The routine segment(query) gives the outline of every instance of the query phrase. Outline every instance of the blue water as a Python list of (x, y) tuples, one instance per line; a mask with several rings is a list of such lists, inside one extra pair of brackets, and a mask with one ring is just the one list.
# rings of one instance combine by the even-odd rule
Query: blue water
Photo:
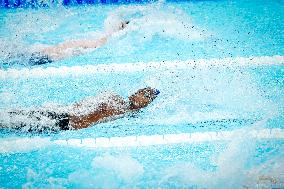
[[(131, 24), (140, 28), (118, 38), (112, 38), (107, 45), (91, 53), (54, 63), (48, 66), (75, 65), (130, 62), (145, 61), (180, 60), (204, 58), (212, 58), (244, 56), (283, 55), (283, 23), (283, 1), (264, 1), (260, 3), (256, 1), (199, 1), (195, 2), (177, 2), (158, 5), (148, 5), (147, 10), (143, 10), (143, 15), (141, 19), (141, 12), (125, 17), (127, 18), (132, 16), (136, 22)], [(89, 32), (103, 32), (103, 22), (110, 12), (117, 9), (122, 10), (121, 6), (115, 5), (108, 6), (93, 6), (81, 7), (55, 8), (34, 10), (30, 9), (1, 10), (1, 37), (9, 42), (5, 51), (14, 51), (12, 45), (15, 45), (18, 51), (22, 51), (27, 48), (32, 44), (38, 43), (43, 44), (56, 44), (65, 40), (91, 36)], [(178, 27), (181, 31), (173, 32), (171, 27)], [(200, 38), (191, 35), (194, 31)], [(164, 23), (168, 21), (172, 22), (172, 24)], [(142, 19), (150, 19), (147, 22)], [(127, 7), (126, 9), (136, 9)], [(185, 28), (182, 28), (184, 23)]]
[[(157, 87), (161, 92), (160, 96), (148, 107), (134, 117), (127, 117), (81, 130), (63, 132), (52, 134), (35, 134), (17, 133), (1, 130), (1, 142), (12, 137), (18, 139), (29, 137), (35, 141), (29, 149), (20, 143), (16, 149), (11, 143), (1, 143), (11, 151), (0, 154), (0, 188), (169, 188), (240, 188), (245, 185), (254, 188), (263, 186), (267, 188), (276, 187), (283, 187), (283, 139), (261, 140), (253, 139), (246, 135), (227, 141), (153, 146), (147, 147), (93, 149), (54, 145), (45, 145), (36, 148), (37, 139), (50, 137), (51, 141), (62, 139), (109, 137), (188, 133), (214, 131), (233, 131), (241, 128), (251, 130), (259, 121), (268, 120), (262, 123), (261, 128), (284, 128), (284, 65), (264, 65), (227, 67), (222, 65), (206, 67), (199, 65), (182, 69), (159, 69), (124, 72), (114, 72), (65, 76), (62, 67), (119, 63), (123, 66), (130, 62), (139, 62), (238, 57), (246, 57), (283, 55), (284, 43), (283, 38), (284, 2), (276, 1), (202, 1), (156, 3), (150, 4), (93, 6), (59, 7), (40, 9), (0, 9), (0, 31), (1, 43), (0, 64), (3, 71), (10, 69), (28, 69), (56, 67), (63, 74), (46, 77), (24, 77), (16, 78), (8, 77), (0, 80), (0, 111), (5, 111), (10, 108), (42, 106), (47, 103), (66, 105), (76, 102), (88, 96), (94, 96), (104, 90), (112, 90), (126, 97), (139, 88), (146, 86)], [(134, 29), (121, 36), (111, 38), (106, 45), (92, 52), (41, 66), (28, 66), (25, 57), (19, 59), (15, 55), (26, 52), (34, 45), (51, 45), (67, 40), (99, 35), (104, 29), (104, 20), (112, 13), (122, 12), (134, 10), (135, 14), (126, 15), (127, 19), (136, 20), (128, 25)], [(267, 181), (262, 185), (257, 182), (257, 178), (262, 175), (274, 177), (279, 180), (274, 185)], [(13, 58), (8, 58), (10, 53)]]

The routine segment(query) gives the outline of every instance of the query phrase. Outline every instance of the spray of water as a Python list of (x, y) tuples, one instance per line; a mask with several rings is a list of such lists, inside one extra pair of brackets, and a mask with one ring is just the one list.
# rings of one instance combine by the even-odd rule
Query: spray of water
[[(183, 40), (201, 40), (205, 39), (208, 35), (194, 24), (190, 17), (185, 13), (181, 10), (176, 8), (170, 7), (162, 7), (161, 8), (162, 4), (152, 4), (154, 5), (140, 6), (129, 6), (121, 7), (110, 13), (110, 15), (106, 18), (105, 23), (105, 27), (106, 31), (112, 31), (116, 29), (122, 21), (131, 21), (128, 25), (123, 31), (119, 32), (114, 35), (119, 37), (131, 32), (135, 32), (139, 37), (141, 41), (150, 40), (155, 35), (159, 35), (166, 38), (171, 38)], [(175, 29), (178, 28), (178, 30)]]
[(216, 170), (212, 171), (207, 171), (200, 168), (191, 163), (179, 163), (169, 168), (165, 171), (160, 183), (161, 187), (169, 185), (172, 185), (176, 187), (188, 188), (196, 186), (202, 188), (222, 188), (225, 186), (229, 188), (262, 188), (281, 187), (284, 183), (283, 177), (284, 171), (279, 167), (283, 166), (283, 162), (278, 155), (262, 165), (253, 167), (249, 167), (250, 160), (256, 152), (257, 144), (258, 141), (253, 136), (249, 135), (247, 131), (253, 129), (259, 129), (264, 127), (267, 121), (267, 118), (256, 123), (248, 128), (240, 129), (236, 132), (231, 141), (227, 143), (225, 150), (218, 155), (212, 158), (212, 163), (216, 166)]
[[(258, 141), (248, 134), (247, 130), (263, 128), (269, 118), (274, 117), (278, 106), (266, 100), (259, 92), (254, 84), (250, 82), (251, 77), (235, 70), (233, 74), (218, 70), (219, 75), (207, 69), (197, 69), (199, 70), (180, 71), (174, 70), (149, 74), (133, 85), (140, 85), (144, 83), (159, 88), (164, 95), (159, 102), (148, 109), (148, 114), (140, 120), (140, 124), (179, 124), (183, 122), (195, 123), (204, 120), (237, 117), (262, 118), (256, 124), (240, 130), (226, 145), (226, 149), (220, 154), (212, 159), (212, 163), (217, 167), (215, 171), (206, 171), (191, 163), (174, 164), (163, 172), (159, 186), (178, 186), (186, 188), (194, 186), (212, 188), (221, 188), (225, 182), (228, 188), (253, 187), (257, 185), (266, 188), (283, 185), (283, 161), (280, 157), (284, 155), (282, 150), (279, 155), (258, 167), (247, 167), (249, 159), (254, 155)], [(110, 14), (104, 22), (105, 31), (111, 32), (116, 29), (121, 21), (130, 20), (128, 27), (112, 36), (119, 38), (130, 32), (135, 32), (141, 40), (149, 40), (157, 34), (167, 38), (173, 38), (185, 40), (202, 40), (207, 37), (182, 11), (169, 8), (165, 11), (158, 8), (163, 4), (156, 5), (125, 7), (119, 8)], [(87, 170), (70, 174), (68, 179), (56, 180), (49, 178), (49, 186), (57, 181), (68, 182), (73, 182), (81, 187), (82, 183), (85, 188), (93, 188), (95, 183), (110, 187), (119, 187), (120, 183), (110, 182), (111, 178), (121, 180), (124, 184), (140, 178), (144, 171), (143, 165), (131, 157), (127, 156), (118, 156), (104, 155), (94, 158), (92, 165), (93, 171), (104, 169), (104, 174), (96, 175)], [(22, 188), (33, 188), (37, 178), (45, 178), (44, 174), (40, 176), (32, 170), (28, 170), (28, 182)], [(17, 118), (10, 118), (6, 111), (2, 111), (0, 118), (4, 118), (15, 125), (27, 119), (19, 114)], [(219, 109), (225, 109), (225, 112), (215, 111), (203, 111), (206, 105), (213, 105)], [(16, 45), (7, 46), (8, 41), (1, 41), (2, 47), (12, 50)], [(23, 36), (31, 31), (21, 30), (17, 28), (19, 35)], [(52, 121), (43, 119), (42, 125), (48, 126)], [(28, 119), (31, 124), (37, 121), (37, 117)], [(56, 28), (43, 27), (44, 31), (53, 30)], [(0, 55), (6, 59), (12, 56), (7, 54)], [(34, 33), (39, 34), (43, 31), (33, 30)], [(198, 110), (191, 108), (201, 104)], [(153, 118), (154, 113), (159, 109), (157, 116)], [(21, 37), (16, 43), (21, 45)], [(177, 33), (176, 28), (181, 28)], [(20, 47), (22, 51), (25, 47)], [(3, 92), (2, 95), (9, 94)], [(119, 79), (123, 81), (124, 77)]]

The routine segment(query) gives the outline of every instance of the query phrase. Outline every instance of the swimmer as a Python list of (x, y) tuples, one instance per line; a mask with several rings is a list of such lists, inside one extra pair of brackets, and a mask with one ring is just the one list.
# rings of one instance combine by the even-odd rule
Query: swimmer
[[(124, 29), (129, 23), (129, 21), (122, 21), (110, 32), (106, 33), (105, 36), (99, 39), (87, 39), (75, 40), (63, 42), (57, 45), (45, 48), (38, 52), (33, 52), (29, 60), (30, 65), (39, 65), (53, 62), (54, 61), (60, 60), (74, 55), (74, 54), (78, 55), (83, 53), (82, 50), (95, 49), (100, 47), (106, 43), (109, 37), (110, 37), (115, 33), (119, 31)], [(81, 51), (79, 50), (77, 49), (81, 49)]]
[[(68, 110), (64, 112), (56, 111), (44, 111), (39, 109), (34, 111), (13, 111), (9, 112), (9, 116), (11, 121), (16, 120), (18, 115), (20, 120), (23, 120), (23, 115), (27, 118), (31, 119), (45, 125), (52, 122), (54, 123), (53, 128), (46, 128), (46, 130), (56, 131), (61, 130), (74, 130), (86, 128), (98, 123), (109, 121), (128, 115), (130, 115), (147, 106), (155, 99), (159, 93), (159, 90), (148, 87), (146, 88), (140, 89), (129, 97), (127, 102), (120, 96), (114, 93), (108, 92), (103, 93), (96, 97), (90, 97), (72, 105), (68, 107), (63, 107), (63, 109)], [(38, 131), (45, 130), (37, 126), (37, 123), (30, 123), (31, 126), (24, 122), (20, 122), (14, 129), (22, 129), (29, 132)], [(42, 119), (46, 122), (41, 123)], [(14, 128), (12, 127), (6, 127), (7, 128)], [(1, 123), (0, 126), (1, 129)]]

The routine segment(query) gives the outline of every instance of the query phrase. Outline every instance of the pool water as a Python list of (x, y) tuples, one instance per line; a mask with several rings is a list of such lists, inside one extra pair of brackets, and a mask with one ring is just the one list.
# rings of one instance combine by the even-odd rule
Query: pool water
[[(158, 88), (161, 92), (157, 99), (149, 106), (136, 115), (101, 124), (83, 130), (54, 133), (24, 133), (1, 129), (0, 134), (0, 188), (171, 188), (284, 188), (283, 140), (284, 104), (284, 41), (283, 30), (284, 6), (283, 1), (207, 1), (155, 2), (150, 4), (75, 6), (66, 8), (59, 6), (43, 9), (1, 9), (0, 18), (1, 51), (0, 56), (0, 114), (2, 123), (6, 121), (5, 112), (14, 108), (34, 108), (51, 104), (68, 105), (89, 96), (94, 96), (105, 90), (112, 90), (126, 98), (139, 88), (150, 86)], [(37, 66), (28, 65), (28, 57), (23, 56), (44, 45), (56, 44), (65, 40), (85, 38), (99, 38), (102, 34), (105, 26), (104, 21), (113, 15), (119, 15), (130, 20), (129, 26), (110, 39), (106, 45), (93, 51), (48, 64)], [(181, 140), (170, 140), (168, 136), (175, 137), (186, 136), (182, 134), (191, 134), (191, 138), (181, 137)], [(96, 139), (96, 144), (89, 143), (92, 139)], [(134, 143), (131, 137), (136, 137)], [(158, 143), (161, 138), (164, 142)]]
[[(264, 1), (260, 3), (256, 1), (197, 1), (187, 2), (158, 3), (141, 5), (128, 5), (87, 6), (63, 7), (44, 9), (1, 9), (1, 34), (3, 50), (0, 57), (7, 57), (9, 53), (13, 54), (22, 53), (33, 45), (47, 45), (56, 44), (65, 40), (99, 36), (104, 29), (104, 20), (111, 15), (123, 15), (123, 19), (129, 19), (133, 21), (125, 31), (110, 39), (107, 45), (91, 53), (54, 63), (45, 66), (78, 65), (146, 61), (181, 60), (207, 58), (264, 56), (283, 55), (283, 5), (282, 1)], [(4, 59), (3, 63), (10, 62)], [(9, 58), (12, 64), (13, 59)]]

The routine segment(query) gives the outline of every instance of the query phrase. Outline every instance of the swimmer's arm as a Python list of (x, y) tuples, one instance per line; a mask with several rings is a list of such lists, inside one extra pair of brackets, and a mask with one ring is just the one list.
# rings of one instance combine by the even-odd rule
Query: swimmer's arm
[(101, 37), (103, 38), (90, 40), (85, 39), (81, 40), (75, 40), (64, 42), (54, 47), (61, 50), (62, 50), (70, 48), (85, 48), (83, 49), (92, 48), (96, 48), (100, 46), (105, 44), (107, 41), (107, 37)]
[[(74, 114), (70, 116), (70, 124), (73, 129), (80, 129), (90, 127), (92, 124), (104, 122), (112, 120), (122, 116), (128, 112), (128, 109), (122, 107), (127, 107), (126, 105), (127, 103), (119, 96), (113, 96), (113, 97), (116, 103), (112, 105), (110, 105), (106, 103), (101, 103), (96, 110), (95, 110), (91, 112), (86, 115), (78, 115)], [(73, 112), (76, 112), (76, 108), (83, 108), (81, 107), (85, 105), (84, 101), (83, 103), (78, 102), (80, 103), (77, 103), (73, 106), (74, 110)]]
[(48, 55), (51, 59), (55, 60), (59, 60), (67, 57), (70, 56), (70, 52), (67, 52), (68, 49), (80, 48), (84, 49), (88, 49), (97, 48), (103, 45), (107, 42), (107, 37), (102, 37), (102, 38), (94, 40), (85, 40), (87, 39), (81, 40), (74, 40), (61, 43), (55, 46), (49, 47), (46, 48), (41, 51), (43, 54)]
[(71, 115), (69, 118), (70, 124), (73, 129), (80, 129), (89, 127), (93, 124), (109, 121), (117, 118), (121, 115), (122, 117), (127, 111), (124, 109), (118, 109), (114, 107), (111, 107), (106, 104), (102, 104), (98, 109), (86, 115)]

